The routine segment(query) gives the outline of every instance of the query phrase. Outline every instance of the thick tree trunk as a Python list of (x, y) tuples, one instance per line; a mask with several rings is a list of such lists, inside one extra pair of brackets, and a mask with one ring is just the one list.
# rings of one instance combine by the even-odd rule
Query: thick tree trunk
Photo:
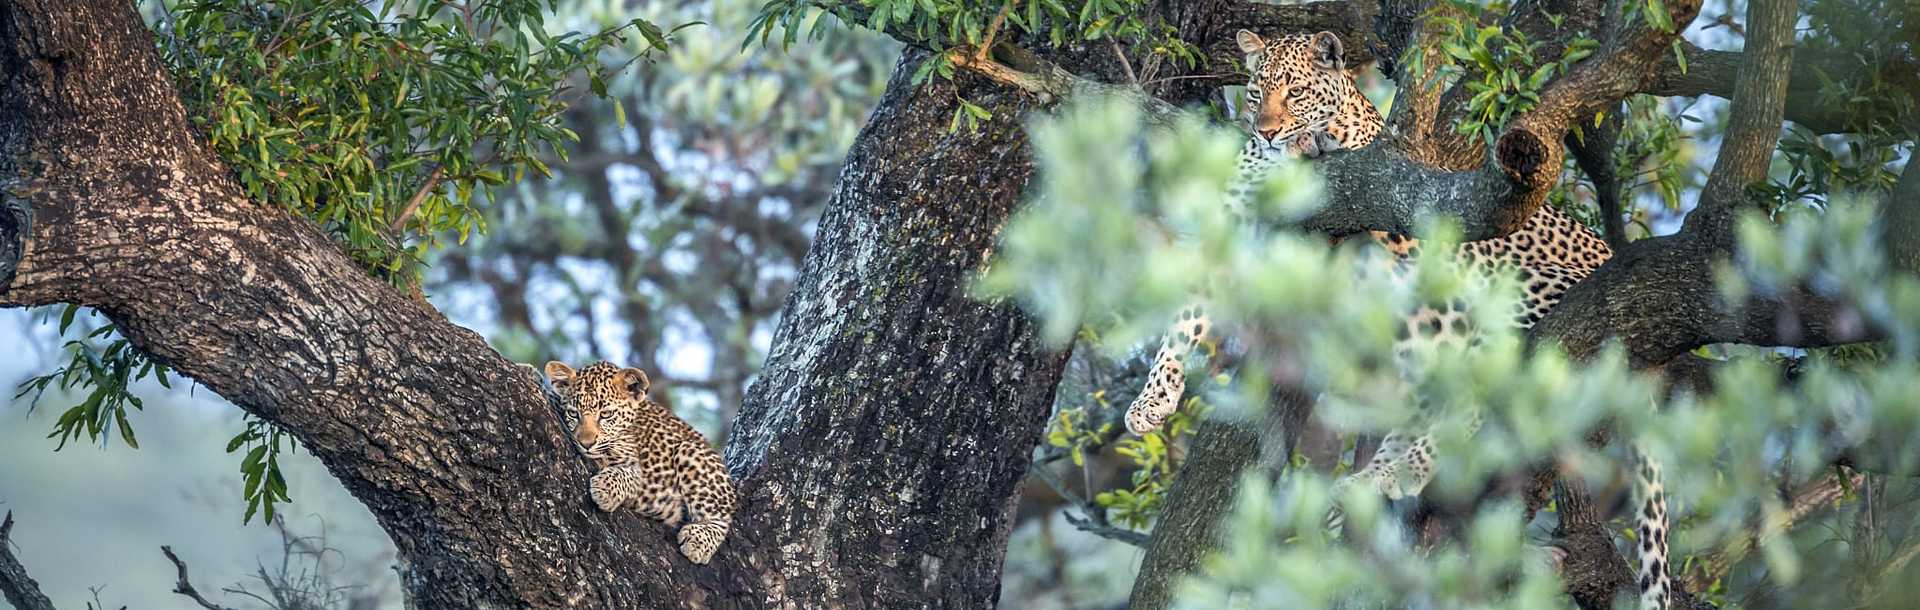
[[(966, 296), (972, 276), (984, 266), (1032, 171), (1022, 133), (1023, 95), (980, 82), (910, 84), (911, 75), (926, 53), (910, 50), (898, 65), (886, 95), (849, 153), (836, 193), (823, 218), (799, 282), (787, 301), (769, 360), (736, 421), (727, 461), (746, 479), (746, 507), (778, 518), (762, 519), (761, 545), (773, 552), (769, 567), (790, 576), (784, 592), (802, 607), (991, 608), (998, 596), (1000, 567), (1013, 517), (1016, 487), (1024, 476), (1065, 363), (1065, 353), (1043, 347), (1029, 319), (1009, 303), (985, 303)], [(946, 132), (957, 93), (990, 109), (995, 116), (976, 131)]]
[(479, 337), (367, 275), (307, 221), (246, 199), (223, 166), (193, 135), (139, 18), (124, 0), (0, 0), (0, 205), (0, 306), (78, 303), (105, 311), (135, 345), (245, 409), (294, 433), (367, 506), (400, 548), (407, 591), (422, 608), (591, 607), (991, 607), (1015, 495), (1065, 358), (1039, 346), (1026, 319), (1011, 307), (967, 299), (967, 278), (982, 265), (1029, 175), (1019, 124), (1024, 99), (983, 85), (960, 92), (996, 113), (978, 133), (945, 134), (955, 94), (951, 83), (912, 87), (906, 77), (920, 55), (911, 53), (857, 144), (788, 308), (765, 376), (755, 385), (729, 452), (745, 498), (733, 531), (712, 566), (692, 566), (679, 556), (665, 527), (632, 514), (599, 514), (585, 498), (586, 467), (570, 449), (534, 376), (500, 357)]

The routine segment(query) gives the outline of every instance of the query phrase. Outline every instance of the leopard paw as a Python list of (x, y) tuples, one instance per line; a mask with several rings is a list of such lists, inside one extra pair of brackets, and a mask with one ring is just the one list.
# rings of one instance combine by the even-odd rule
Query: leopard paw
[(679, 530), (678, 537), (681, 551), (693, 564), (708, 564), (724, 540), (728, 529), (728, 523), (723, 521), (705, 521), (687, 525)]

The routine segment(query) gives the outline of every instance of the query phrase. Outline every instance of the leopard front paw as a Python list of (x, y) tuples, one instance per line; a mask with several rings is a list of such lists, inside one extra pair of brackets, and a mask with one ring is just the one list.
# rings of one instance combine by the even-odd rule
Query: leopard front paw
[(620, 503), (613, 493), (599, 486), (594, 486), (589, 491), (589, 499), (601, 512), (612, 512), (618, 510)]
[(704, 565), (710, 562), (727, 535), (728, 523), (720, 521), (707, 521), (687, 525), (678, 531), (678, 539), (682, 553), (692, 563)]

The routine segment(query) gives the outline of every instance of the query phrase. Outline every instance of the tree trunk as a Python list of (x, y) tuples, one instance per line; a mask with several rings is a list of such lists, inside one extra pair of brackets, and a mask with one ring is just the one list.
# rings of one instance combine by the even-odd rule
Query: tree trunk
[[(785, 306), (768, 364), (750, 391), (733, 431), (727, 460), (746, 481), (748, 510), (778, 517), (763, 521), (761, 546), (773, 552), (771, 567), (790, 576), (784, 592), (802, 607), (993, 607), (1019, 483), (1042, 431), (1067, 354), (1043, 347), (1030, 320), (1009, 303), (983, 303), (966, 295), (972, 276), (984, 266), (1032, 171), (1022, 133), (1023, 95), (982, 83), (930, 81), (916, 88), (910, 76), (927, 53), (909, 50), (898, 65), (887, 92), (851, 150), (800, 277)], [(975, 131), (946, 132), (956, 93), (993, 111), (994, 118)]]
[(1258, 415), (1258, 421), (1208, 419), (1197, 428), (1188, 450), (1188, 459), (1181, 464), (1156, 521), (1128, 602), (1128, 610), (1164, 610), (1171, 606), (1182, 579), (1191, 574), (1222, 543), (1220, 525), (1236, 504), (1243, 477), (1253, 471), (1277, 480), (1298, 448), (1313, 410), (1313, 396), (1288, 383), (1275, 387), (1266, 412)]

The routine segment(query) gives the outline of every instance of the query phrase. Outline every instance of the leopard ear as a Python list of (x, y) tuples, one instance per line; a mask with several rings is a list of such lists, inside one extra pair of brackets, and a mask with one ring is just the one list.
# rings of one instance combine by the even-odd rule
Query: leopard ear
[(627, 368), (620, 371), (620, 382), (631, 394), (635, 398), (644, 398), (650, 387), (650, 380), (645, 372), (637, 368)]
[(1241, 29), (1235, 33), (1235, 38), (1239, 48), (1243, 53), (1251, 55), (1264, 52), (1265, 48), (1265, 42), (1261, 37), (1249, 30)]
[(1235, 36), (1237, 45), (1245, 56), (1245, 62), (1249, 71), (1255, 71), (1266, 50), (1266, 43), (1260, 36), (1246, 29), (1241, 29), (1236, 32)]
[(1328, 70), (1344, 70), (1343, 45), (1338, 36), (1328, 31), (1322, 31), (1313, 35), (1309, 44), (1310, 56), (1318, 67)]
[(567, 383), (574, 377), (574, 370), (564, 363), (557, 361), (550, 361), (544, 365), (544, 372), (547, 379), (557, 386)]

